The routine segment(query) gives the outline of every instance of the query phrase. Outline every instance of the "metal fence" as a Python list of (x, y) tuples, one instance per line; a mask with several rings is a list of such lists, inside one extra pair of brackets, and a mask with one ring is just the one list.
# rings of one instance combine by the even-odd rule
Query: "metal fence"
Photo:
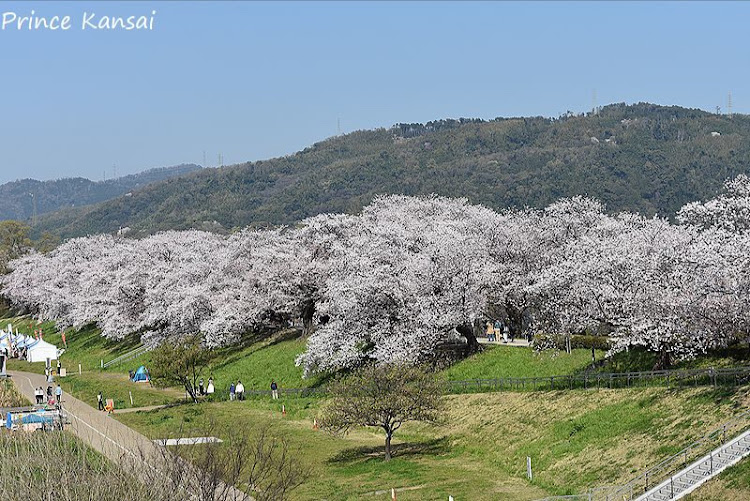
[(608, 501), (621, 500), (631, 500), (643, 494), (680, 471), (693, 462), (705, 456), (715, 449), (729, 441), (743, 432), (750, 428), (750, 409), (711, 431), (702, 438), (694, 442), (679, 452), (638, 475), (626, 484), (604, 498)]
[(716, 369), (712, 368), (698, 369), (650, 371), (615, 373), (589, 373), (541, 377), (477, 379), (446, 382), (447, 393), (477, 393), (497, 391), (541, 391), (579, 389), (623, 388), (656, 386), (677, 387), (709, 385), (716, 386), (737, 386), (750, 383), (750, 366)]
[(112, 366), (118, 366), (126, 362), (138, 357), (147, 352), (152, 350), (155, 347), (151, 346), (142, 345), (122, 355), (101, 365), (101, 368), (104, 369), (108, 368)]
[[(750, 384), (750, 366), (734, 367), (735, 368), (645, 371), (639, 372), (611, 373), (592, 373), (522, 378), (498, 378), (444, 381), (445, 394), (480, 393), (507, 391), (542, 391), (584, 389), (651, 387), (664, 386), (671, 388), (698, 386), (737, 386)], [(315, 388), (279, 388), (279, 396), (298, 397), (324, 396), (328, 391), (324, 386)], [(271, 396), (271, 390), (250, 390), (245, 392), (245, 396)]]

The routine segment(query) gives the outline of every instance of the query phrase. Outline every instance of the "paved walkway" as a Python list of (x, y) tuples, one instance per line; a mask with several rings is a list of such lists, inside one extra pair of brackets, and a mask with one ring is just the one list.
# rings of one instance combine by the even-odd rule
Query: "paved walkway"
[[(95, 409), (68, 394), (62, 393), (62, 405), (71, 422), (67, 429), (114, 462), (125, 467), (134, 466), (134, 471), (142, 473), (142, 480), (150, 482), (158, 476), (165, 476), (167, 471), (174, 470), (174, 461), (164, 449), (156, 445), (146, 437), (114, 419), (104, 412)], [(9, 371), (15, 386), (30, 401), (34, 401), (34, 388), (48, 386), (43, 375), (17, 371)], [(246, 500), (251, 498), (235, 489), (220, 485), (221, 492), (231, 491), (228, 496), (216, 497), (223, 500)], [(187, 499), (197, 491), (188, 487)]]
[(516, 339), (513, 341), (503, 342), (501, 337), (499, 341), (488, 341), (486, 336), (481, 337), (476, 338), (480, 344), (489, 345), (496, 345), (518, 347), (529, 347), (530, 343), (525, 339)]

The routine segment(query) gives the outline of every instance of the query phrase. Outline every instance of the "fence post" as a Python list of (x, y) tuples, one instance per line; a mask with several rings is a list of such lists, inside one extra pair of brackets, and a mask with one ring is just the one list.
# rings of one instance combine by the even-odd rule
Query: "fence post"
[(529, 480), (532, 481), (533, 481), (532, 467), (531, 464), (531, 457), (527, 456), (527, 475)]

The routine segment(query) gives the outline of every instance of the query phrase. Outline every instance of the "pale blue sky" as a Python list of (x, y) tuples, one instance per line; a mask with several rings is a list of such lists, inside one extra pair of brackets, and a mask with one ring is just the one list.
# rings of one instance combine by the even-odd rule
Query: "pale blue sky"
[[(568, 110), (578, 112), (590, 109), (595, 88), (599, 104), (645, 101), (714, 110), (715, 106), (726, 107), (727, 93), (731, 90), (735, 112), (749, 112), (750, 4), (743, 2), (550, 2), (279, 2), (0, 2), (0, 12), (71, 15), (74, 27), (67, 32), (0, 30), (0, 90), (2, 94), (0, 129), (0, 182), (27, 177), (42, 179), (81, 176), (99, 180), (116, 165), (118, 175), (185, 162), (202, 163), (204, 149), (210, 166), (222, 151), (226, 164), (289, 154), (336, 133), (339, 118), (342, 132), (443, 118), (535, 115), (556, 116)], [(156, 9), (155, 29), (150, 32), (83, 32), (79, 25), (84, 12), (116, 16), (149, 14)]]

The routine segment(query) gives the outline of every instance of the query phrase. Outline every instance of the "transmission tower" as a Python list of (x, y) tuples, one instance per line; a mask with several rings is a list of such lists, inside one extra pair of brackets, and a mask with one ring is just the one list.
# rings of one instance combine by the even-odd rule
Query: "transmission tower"
[(732, 118), (733, 115), (732, 110), (732, 97), (731, 90), (728, 94), (727, 109), (727, 113), (729, 118)]
[(597, 101), (597, 96), (596, 89), (594, 89), (592, 93), (592, 114), (596, 115), (598, 114)]
[(32, 200), (32, 228), (36, 226), (38, 216), (37, 201), (35, 196), (34, 193), (29, 193), (30, 196)]

